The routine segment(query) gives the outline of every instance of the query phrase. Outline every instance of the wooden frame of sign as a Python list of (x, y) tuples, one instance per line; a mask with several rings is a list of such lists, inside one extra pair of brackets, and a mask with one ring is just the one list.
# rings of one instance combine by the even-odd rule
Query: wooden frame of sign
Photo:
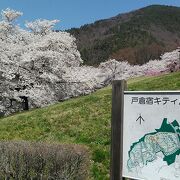
[(123, 179), (122, 175), (123, 157), (123, 121), (124, 101), (124, 90), (128, 89), (127, 88), (127, 85), (125, 80), (114, 80), (112, 86), (112, 111), (111, 130), (111, 167), (110, 174), (111, 180), (121, 180)]

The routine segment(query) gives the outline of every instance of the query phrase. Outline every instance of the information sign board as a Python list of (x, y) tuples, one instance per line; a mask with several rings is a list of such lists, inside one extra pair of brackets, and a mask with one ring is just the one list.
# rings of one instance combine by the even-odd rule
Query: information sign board
[(180, 180), (180, 92), (142, 92), (124, 91), (124, 106), (123, 129), (123, 168), (122, 173), (123, 177), (125, 177), (142, 180)]

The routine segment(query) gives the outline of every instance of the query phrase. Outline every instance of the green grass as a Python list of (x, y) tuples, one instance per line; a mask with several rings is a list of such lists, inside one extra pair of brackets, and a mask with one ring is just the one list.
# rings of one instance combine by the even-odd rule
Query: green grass
[(174, 73), (159, 76), (153, 77), (142, 77), (130, 80), (129, 83), (128, 89), (133, 91), (134, 90), (147, 90), (145, 91), (152, 90), (180, 90), (180, 73), (178, 72)]
[[(88, 146), (92, 154), (92, 162), (91, 173), (92, 179), (99, 180), (104, 180), (109, 179), (109, 170), (110, 148), (110, 132), (111, 110), (111, 87), (107, 87), (96, 92), (90, 95), (68, 100), (45, 108), (37, 109), (26, 112), (20, 113), (4, 118), (0, 119), (0, 140), (19, 140), (42, 141), (48, 142), (71, 143), (83, 144)], [(144, 77), (128, 80), (128, 90), (176, 90), (180, 89), (180, 73), (172, 73), (172, 74), (155, 77)]]

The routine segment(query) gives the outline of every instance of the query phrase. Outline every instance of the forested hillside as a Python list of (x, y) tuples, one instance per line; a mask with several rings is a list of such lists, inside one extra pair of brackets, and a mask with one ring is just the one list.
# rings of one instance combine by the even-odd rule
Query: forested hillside
[(133, 64), (142, 64), (152, 59), (160, 58), (159, 57), (162, 53), (176, 49), (180, 44), (180, 7), (167, 6), (157, 5), (153, 5), (128, 13), (124, 14), (120, 14), (112, 18), (98, 21), (92, 24), (88, 24), (83, 26), (79, 28), (74, 28), (68, 31), (75, 36), (77, 40), (78, 49), (80, 52), (85, 64), (92, 65), (96, 65), (110, 58), (114, 58), (118, 60), (126, 60)]

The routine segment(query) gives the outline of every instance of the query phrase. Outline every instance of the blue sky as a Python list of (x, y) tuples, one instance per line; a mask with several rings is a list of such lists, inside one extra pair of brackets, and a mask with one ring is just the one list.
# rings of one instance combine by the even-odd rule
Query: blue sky
[(24, 24), (25, 20), (30, 21), (40, 18), (45, 19), (59, 19), (61, 22), (57, 25), (56, 29), (62, 29), (60, 30), (68, 29), (74, 27), (79, 27), (85, 24), (91, 23), (97, 20), (104, 19), (114, 16), (120, 13), (128, 12), (148, 5), (156, 4), (171, 5), (180, 7), (180, 0), (0, 0), (0, 10), (4, 9), (8, 7), (17, 10), (21, 11), (25, 14), (20, 18), (18, 22), (20, 25)]

